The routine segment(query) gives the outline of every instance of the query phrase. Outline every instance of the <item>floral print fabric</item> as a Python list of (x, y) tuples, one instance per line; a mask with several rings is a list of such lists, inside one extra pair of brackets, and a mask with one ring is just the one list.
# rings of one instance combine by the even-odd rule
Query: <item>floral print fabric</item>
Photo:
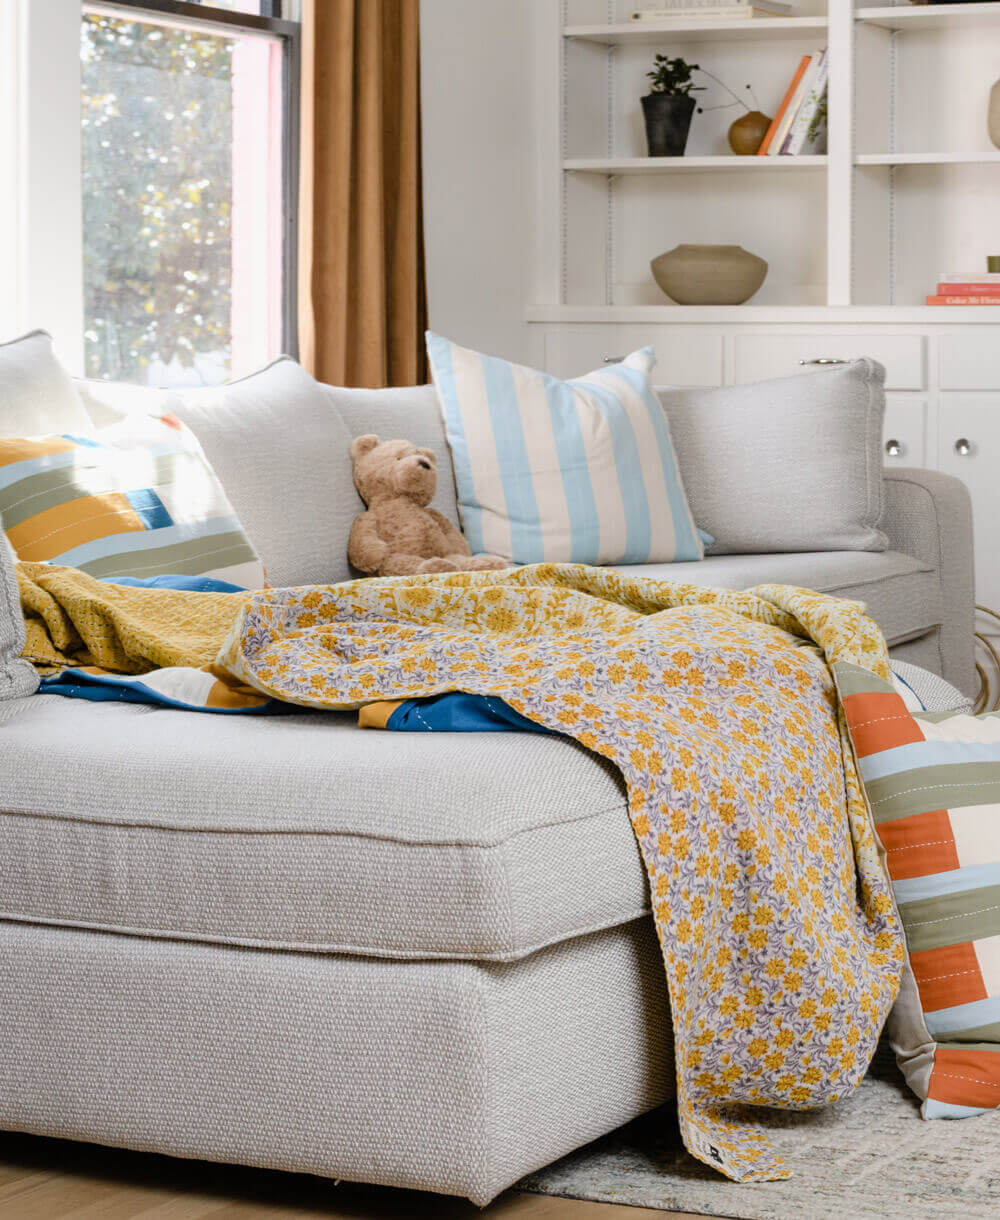
[(693, 1155), (737, 1181), (788, 1176), (746, 1107), (810, 1108), (834, 1102), (860, 1083), (898, 988), (904, 942), (871, 827), (828, 663), (841, 659), (888, 677), (885, 641), (860, 604), (779, 585), (735, 593), (644, 579), (577, 565), (539, 565), (510, 571), (392, 578), (255, 594), (218, 658), (235, 677), (276, 698), (311, 707), (342, 708), (456, 690), (498, 696), (528, 718), (564, 733), (615, 762), (626, 780), (634, 832), (645, 862), (668, 984), (675, 1031), (680, 1127)]

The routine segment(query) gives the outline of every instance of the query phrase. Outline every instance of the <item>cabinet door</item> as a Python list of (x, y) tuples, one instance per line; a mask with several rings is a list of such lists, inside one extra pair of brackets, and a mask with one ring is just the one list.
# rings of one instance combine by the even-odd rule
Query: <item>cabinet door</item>
[(926, 386), (923, 336), (914, 334), (892, 334), (884, 332), (860, 334), (838, 330), (834, 332), (784, 333), (776, 331), (738, 335), (735, 342), (735, 381), (739, 383), (771, 379), (804, 372), (815, 372), (825, 361), (845, 362), (867, 356), (881, 362), (886, 367), (886, 389), (921, 390)]
[(925, 466), (927, 458), (926, 433), (927, 405), (925, 400), (891, 396), (887, 399), (883, 432), (883, 459), (886, 466)]
[(563, 380), (582, 376), (600, 367), (605, 360), (618, 354), (613, 348), (609, 333), (610, 328), (602, 324), (590, 324), (583, 323), (546, 330), (543, 343), (543, 371)]
[(648, 345), (653, 346), (657, 360), (652, 376), (654, 384), (674, 386), (715, 387), (723, 384), (723, 337), (719, 330), (705, 327), (666, 325), (653, 326), (615, 324), (610, 327), (610, 342), (615, 346), (614, 354), (622, 356)]
[(957, 476), (965, 482), (971, 493), (973, 505), (977, 599), (981, 604), (1000, 610), (1000, 395), (970, 398), (942, 396), (938, 425), (938, 466), (941, 471)]

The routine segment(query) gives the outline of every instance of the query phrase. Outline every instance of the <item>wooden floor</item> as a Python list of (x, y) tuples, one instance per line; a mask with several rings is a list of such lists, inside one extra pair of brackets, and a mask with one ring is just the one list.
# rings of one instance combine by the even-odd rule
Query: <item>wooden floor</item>
[[(482, 1211), (466, 1201), (406, 1191), (336, 1183), (325, 1179), (115, 1150), (99, 1146), (0, 1132), (0, 1217), (4, 1220), (279, 1220), (395, 1220), (400, 1216), (418, 1220), (568, 1220), (663, 1220), (668, 1215), (677, 1220), (682, 1214), (508, 1192)], [(683, 1220), (697, 1220), (684, 1213)]]

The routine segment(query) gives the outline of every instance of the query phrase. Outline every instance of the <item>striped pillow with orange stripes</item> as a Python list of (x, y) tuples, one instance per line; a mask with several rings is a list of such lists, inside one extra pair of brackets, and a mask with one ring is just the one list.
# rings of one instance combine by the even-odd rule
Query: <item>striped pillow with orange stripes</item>
[(907, 940), (908, 954), (901, 991), (887, 1026), (902, 1070), (915, 1093), (921, 1098), (924, 1118), (960, 1118), (1000, 1107), (1000, 714), (910, 712), (892, 686), (860, 668), (839, 662), (834, 669), (871, 814), (881, 843)]
[(176, 574), (213, 577), (247, 588), (261, 588), (265, 582), (262, 565), (195, 436), (176, 416), (137, 415), (90, 435), (55, 435), (25, 438), (0, 436), (0, 516), (6, 536), (19, 559), (74, 567), (102, 579)]

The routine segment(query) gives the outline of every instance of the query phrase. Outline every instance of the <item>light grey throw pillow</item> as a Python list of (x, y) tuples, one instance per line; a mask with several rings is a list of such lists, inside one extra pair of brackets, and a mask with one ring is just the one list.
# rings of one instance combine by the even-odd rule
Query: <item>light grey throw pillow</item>
[(0, 522), (0, 701), (26, 696), (34, 693), (39, 684), (39, 679), (33, 667), (19, 656), (25, 644), (25, 632), (23, 616), (21, 611), (12, 549), (8, 543)]
[(881, 433), (884, 410), (884, 369), (873, 360), (862, 360), (772, 381), (712, 389), (660, 389), (692, 514), (699, 526), (715, 538), (709, 554), (887, 549), (887, 538), (878, 528), (882, 507)]
[(50, 334), (41, 330), (37, 330), (0, 345), (0, 436), (23, 436), (86, 432), (90, 430), (90, 423), (80, 397), (69, 374), (56, 357)]
[(323, 386), (343, 419), (352, 437), (375, 433), (382, 440), (402, 438), (419, 447), (431, 449), (437, 460), (438, 483), (433, 506), (459, 528), (460, 524), (452, 459), (446, 435), (437, 391), (432, 384), (422, 386), (373, 389)]
[(324, 388), (291, 358), (283, 357), (252, 375), (217, 387), (175, 391), (90, 382), (81, 384), (84, 401), (96, 427), (111, 424), (132, 410), (175, 413), (194, 432), (265, 567), (269, 583), (277, 587), (334, 583), (351, 578), (346, 549), (351, 522), (364, 507), (354, 487), (350, 451), (351, 436)]

